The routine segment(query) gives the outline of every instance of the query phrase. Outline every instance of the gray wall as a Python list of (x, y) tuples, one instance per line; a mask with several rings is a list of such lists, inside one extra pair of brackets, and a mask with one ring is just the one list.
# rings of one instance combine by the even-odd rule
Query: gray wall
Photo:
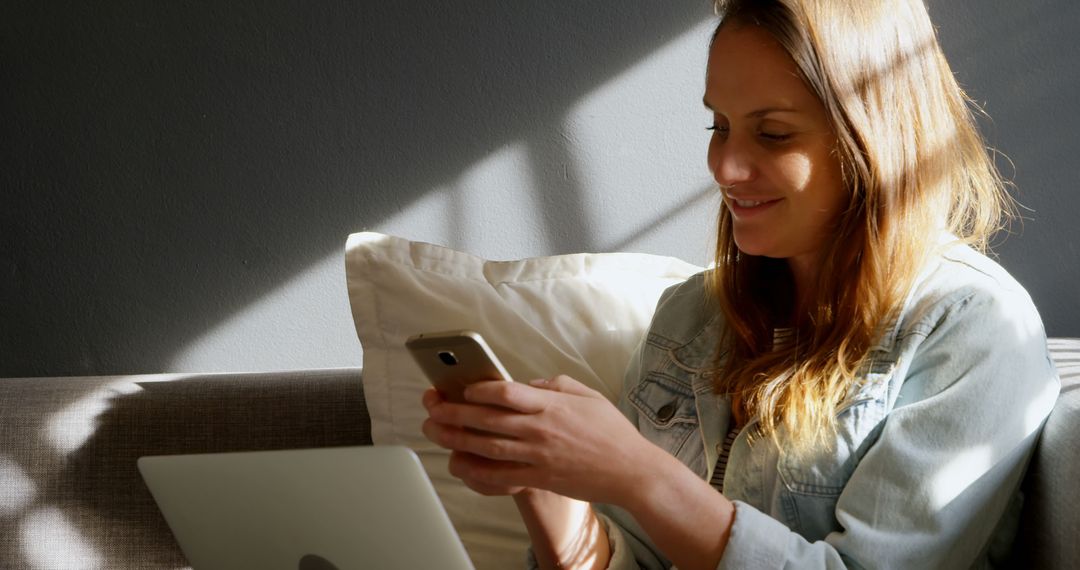
[[(5, 202), (0, 214), (0, 376), (256, 370), (359, 365), (361, 353), (350, 323), (341, 255), (347, 233), (369, 229), (437, 242), (500, 258), (582, 251), (632, 250), (673, 255), (701, 264), (706, 260), (714, 198), (704, 164), (706, 114), (700, 109), (701, 80), (711, 13), (708, 1), (530, 2), (477, 1), (409, 2), (210, 1), (89, 3), (42, 0), (5, 2), (0, 12), (0, 184)], [(930, 7), (960, 80), (994, 118), (987, 135), (1016, 165), (1014, 180), (1029, 219), (998, 249), (1003, 262), (1032, 291), (1052, 335), (1080, 335), (1077, 196), (1080, 117), (1077, 112), (1080, 6), (1071, 0), (935, 2)]]

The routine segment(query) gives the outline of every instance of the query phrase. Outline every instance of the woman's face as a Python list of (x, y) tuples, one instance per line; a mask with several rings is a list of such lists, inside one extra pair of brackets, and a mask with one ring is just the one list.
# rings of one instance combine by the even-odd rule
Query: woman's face
[(822, 103), (803, 82), (794, 61), (772, 36), (755, 25), (724, 24), (716, 37), (709, 54), (704, 102), (713, 114), (713, 134), (709, 145), (708, 165), (717, 183), (722, 186), (725, 207), (730, 210), (736, 246), (746, 254), (789, 259), (797, 275), (816, 266), (816, 257), (848, 200), (836, 152), (836, 138)]

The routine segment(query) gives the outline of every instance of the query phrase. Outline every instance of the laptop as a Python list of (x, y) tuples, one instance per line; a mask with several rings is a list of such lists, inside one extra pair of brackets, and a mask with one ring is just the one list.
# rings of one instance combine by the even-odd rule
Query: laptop
[(410, 449), (397, 446), (366, 446), (316, 449), (140, 457), (137, 466), (185, 555), (195, 570), (229, 569), (288, 570), (420, 569), (474, 570), (465, 550), (418, 459)]

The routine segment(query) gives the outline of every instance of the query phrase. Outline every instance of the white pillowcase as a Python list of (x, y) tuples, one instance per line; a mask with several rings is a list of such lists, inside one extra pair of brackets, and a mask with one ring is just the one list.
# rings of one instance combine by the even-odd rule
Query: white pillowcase
[(484, 497), (472, 491), (447, 472), (448, 452), (424, 439), (420, 427), (426, 415), (419, 399), (429, 383), (404, 348), (405, 339), (417, 333), (465, 329), (479, 331), (517, 382), (564, 373), (616, 400), (630, 355), (644, 334), (661, 291), (702, 270), (679, 259), (643, 254), (612, 253), (563, 255), (512, 261), (490, 261), (439, 246), (373, 233), (360, 233), (349, 236), (346, 251), (346, 269), (353, 319), (363, 350), (363, 382), (375, 445), (407, 445), (418, 454), (477, 569), (522, 567), (528, 536), (510, 497)]

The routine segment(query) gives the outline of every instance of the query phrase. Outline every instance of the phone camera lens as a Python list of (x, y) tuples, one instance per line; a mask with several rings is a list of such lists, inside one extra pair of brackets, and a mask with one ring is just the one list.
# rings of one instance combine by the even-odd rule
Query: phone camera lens
[(438, 354), (438, 358), (446, 365), (451, 366), (455, 365), (459, 362), (456, 357), (452, 352), (448, 351), (439, 351)]

